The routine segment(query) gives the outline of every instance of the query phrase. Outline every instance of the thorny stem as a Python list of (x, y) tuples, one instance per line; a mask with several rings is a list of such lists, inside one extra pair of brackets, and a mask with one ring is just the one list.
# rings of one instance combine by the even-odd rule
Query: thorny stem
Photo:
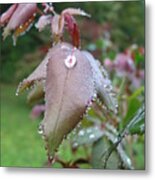
[[(116, 150), (117, 147), (122, 140), (128, 133), (130, 128), (133, 127), (134, 123), (135, 125), (135, 120), (137, 117), (136, 115), (125, 127), (122, 131), (123, 132), (119, 133), (117, 141), (110, 147), (102, 154), (101, 158), (105, 158), (103, 160), (104, 164), (103, 162), (103, 168), (106, 168), (107, 164), (107, 162), (110, 156), (114, 150)], [(142, 115), (141, 114), (143, 115), (144, 111), (144, 106), (141, 111), (138, 115)]]
[(105, 158), (103, 160), (103, 168), (105, 169), (107, 165), (107, 162), (109, 158), (112, 153), (117, 147), (122, 140), (124, 138), (125, 134), (123, 136), (123, 134), (119, 136), (117, 141), (110, 147), (102, 154), (101, 158)]

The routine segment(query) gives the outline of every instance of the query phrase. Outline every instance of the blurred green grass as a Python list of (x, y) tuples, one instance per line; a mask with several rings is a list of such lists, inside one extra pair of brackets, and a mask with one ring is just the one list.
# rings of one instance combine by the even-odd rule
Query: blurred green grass
[(42, 140), (37, 132), (37, 128), (39, 123), (38, 120), (34, 121), (30, 120), (29, 114), (31, 109), (27, 106), (25, 101), (26, 97), (22, 95), (17, 97), (15, 94), (16, 89), (17, 85), (11, 85), (1, 84), (1, 166), (10, 166), (31, 167), (42, 167), (46, 161), (46, 156), (44, 148), (44, 144)]
[[(39, 121), (37, 120), (32, 121), (29, 116), (31, 109), (26, 103), (26, 94), (22, 94), (21, 96), (15, 96), (15, 92), (18, 85), (6, 84), (2, 83), (1, 86), (1, 155), (1, 166), (14, 167), (45, 167), (45, 163), (47, 162), (46, 156), (46, 152), (44, 149), (44, 143), (40, 136), (37, 132)], [(136, 169), (144, 169), (144, 149), (143, 140), (144, 136), (143, 135), (141, 141), (129, 143), (129, 146), (125, 147), (128, 153), (132, 158), (134, 165)], [(84, 149), (79, 149), (75, 156), (75, 153), (72, 154), (70, 148), (67, 144), (63, 143), (64, 145), (60, 149), (59, 153), (59, 157), (66, 162), (72, 160), (77, 159), (77, 157), (85, 157), (86, 153)], [(51, 166), (56, 168), (61, 167), (60, 164), (55, 164)], [(132, 151), (131, 144), (133, 148), (134, 152)], [(88, 165), (90, 166), (85, 168), (89, 168), (92, 166)]]

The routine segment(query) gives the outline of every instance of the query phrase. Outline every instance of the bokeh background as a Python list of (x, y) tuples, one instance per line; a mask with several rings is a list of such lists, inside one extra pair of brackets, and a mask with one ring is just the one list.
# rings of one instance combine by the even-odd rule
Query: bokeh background
[[(76, 18), (79, 24), (81, 35), (81, 47), (88, 50), (105, 65), (108, 71), (114, 85), (118, 90), (121, 85), (124, 87), (122, 94), (126, 103), (120, 99), (120, 104), (125, 105), (127, 104), (127, 110), (119, 116), (123, 122), (134, 114), (139, 107), (144, 103), (144, 69), (145, 65), (144, 58), (144, 9), (145, 5), (143, 0), (138, 1), (124, 2), (112, 1), (114, 2), (85, 2), (81, 3), (77, 2), (63, 3), (53, 3), (56, 12), (61, 12), (64, 8), (71, 7), (81, 8), (91, 15), (91, 19), (79, 17)], [(17, 97), (16, 98), (15, 93), (19, 82), (33, 71), (34, 68), (41, 62), (52, 42), (51, 35), (49, 29), (39, 33), (37, 29), (33, 26), (27, 34), (18, 38), (17, 45), (14, 47), (11, 36), (4, 41), (2, 39), (2, 27), (0, 34), (1, 41), (0, 45), (1, 51), (1, 56), (0, 60), (1, 66), (0, 74), (1, 86), (1, 166), (43, 167), (46, 166), (46, 153), (44, 147), (44, 143), (38, 133), (37, 134), (38, 125), (42, 118), (42, 115), (34, 119), (32, 112), (33, 105), (27, 104), (27, 92)], [(59, 156), (61, 160), (64, 164), (58, 163), (53, 165), (53, 167), (72, 167), (68, 164), (74, 159), (76, 161), (80, 159), (81, 161), (80, 165), (77, 167), (90, 168), (97, 168), (91, 160), (84, 164), (84, 159), (88, 160), (87, 156), (92, 156), (93, 145), (88, 147), (80, 146), (76, 152), (72, 151), (68, 142), (65, 142), (60, 149)], [(126, 153), (131, 157), (135, 169), (144, 169), (145, 165), (144, 146), (145, 138), (144, 134), (140, 135), (134, 135), (134, 137), (127, 137)], [(133, 77), (129, 77), (131, 67), (124, 66), (122, 61), (127, 61), (125, 60), (130, 57), (133, 61), (134, 66), (136, 69), (136, 73)], [(0, 8), (2, 13), (11, 5), (9, 4), (3, 4)], [(119, 68), (114, 69), (112, 65), (116, 61), (117, 61)], [(119, 123), (119, 128), (123, 127), (123, 123)], [(68, 36), (66, 35), (66, 39), (70, 41)]]

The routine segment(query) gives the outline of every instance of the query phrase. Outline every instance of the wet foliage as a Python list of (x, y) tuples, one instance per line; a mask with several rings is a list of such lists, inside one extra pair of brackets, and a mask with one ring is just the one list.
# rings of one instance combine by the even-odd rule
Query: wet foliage
[[(43, 119), (39, 124), (38, 132), (43, 139), (47, 156), (47, 161), (43, 166), (51, 167), (78, 168), (120, 169), (144, 169), (145, 110), (144, 99), (144, 50), (143, 43), (139, 44), (132, 42), (123, 51), (115, 42), (111, 37), (113, 34), (108, 27), (108, 19), (106, 27), (101, 25), (96, 26), (103, 35), (100, 35), (88, 43), (84, 36), (85, 27), (82, 23), (82, 17), (78, 24), (77, 16), (84, 16), (84, 22), (88, 25), (91, 21), (91, 9), (84, 7), (85, 11), (79, 8), (69, 7), (60, 10), (59, 15), (56, 11), (57, 7), (50, 3), (44, 3), (40, 4), (15, 4), (9, 7), (5, 14), (1, 15), (0, 23), (3, 29), (3, 39), (11, 35), (13, 39), (13, 45), (19, 44), (22, 35), (28, 36), (31, 31), (35, 34), (43, 34), (36, 37), (43, 43), (47, 41), (47, 44), (40, 47), (39, 51), (27, 57), (28, 62), (32, 58), (36, 59), (40, 58), (40, 63), (30, 74), (21, 81), (18, 86), (16, 93), (17, 97), (26, 90), (28, 91), (27, 100), (28, 104), (32, 107), (31, 118), (35, 118), (42, 117)], [(137, 166), (136, 153), (142, 153), (142, 161), (141, 166)], [(123, 6), (118, 1), (113, 7), (115, 12)], [(141, 145), (141, 149), (130, 147), (133, 143)], [(143, 8), (143, 3), (139, 1), (139, 6)], [(34, 25), (37, 30), (33, 30)], [(51, 43), (48, 42), (50, 36)], [(49, 37), (46, 36), (49, 31)], [(81, 45), (84, 41), (84, 47)], [(80, 39), (80, 31), (82, 35)]]

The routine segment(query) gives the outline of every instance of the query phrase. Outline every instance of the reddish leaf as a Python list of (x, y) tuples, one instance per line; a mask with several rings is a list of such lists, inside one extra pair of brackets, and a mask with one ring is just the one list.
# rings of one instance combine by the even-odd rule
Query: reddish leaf
[(79, 9), (70, 8), (66, 8), (68, 9), (63, 10), (61, 14), (59, 15), (55, 14), (52, 20), (51, 27), (53, 35), (53, 41), (56, 43), (61, 41), (62, 39), (63, 32), (65, 24), (66, 24), (67, 27), (72, 38), (72, 40), (73, 46), (78, 47), (79, 47), (80, 42), (79, 33), (79, 29), (75, 20), (73, 16), (76, 15), (89, 16), (88, 14), (83, 11)]
[(18, 5), (19, 4), (13, 4), (9, 9), (0, 16), (0, 26), (1, 26), (8, 22), (12, 15), (16, 9)]
[(27, 88), (31, 87), (36, 81), (44, 80), (46, 77), (46, 71), (47, 73), (46, 67), (48, 62), (49, 56), (50, 58), (51, 48), (45, 58), (40, 64), (27, 78), (23, 80), (24, 81), (20, 83), (17, 89), (16, 94), (17, 95), (23, 91)]
[(116, 97), (115, 96), (115, 92), (114, 94), (112, 84), (105, 69), (101, 65), (99, 61), (95, 60), (93, 56), (88, 52), (87, 51), (83, 51), (83, 54), (90, 63), (91, 64), (94, 76), (95, 84), (96, 89), (98, 94), (101, 99), (109, 109), (113, 111), (115, 113), (117, 113), (118, 106)]
[(4, 30), (3, 34), (4, 40), (11, 32), (12, 31), (16, 30), (19, 26), (21, 26), (25, 23), (27, 22), (27, 24), (29, 20), (34, 14), (37, 10), (37, 6), (36, 3), (28, 3), (30, 4), (26, 3), (28, 4), (19, 4), (15, 10), (15, 11), (12, 15), (5, 29)]
[(64, 15), (67, 28), (72, 38), (72, 42), (73, 46), (78, 47), (79, 47), (80, 43), (79, 30), (79, 29), (75, 20), (70, 14), (66, 14)]
[[(93, 96), (94, 92), (94, 88), (93, 75), (90, 64), (80, 51), (76, 48), (73, 53), (73, 48), (65, 42), (61, 44), (57, 45), (52, 49), (53, 52), (49, 60), (47, 68), (47, 74), (45, 94), (46, 110), (44, 119), (41, 125), (43, 131), (43, 135), (45, 136), (47, 143), (49, 155), (53, 155), (56, 150), (63, 139), (78, 123), (85, 112), (87, 105), (90, 101)], [(72, 67), (68, 68), (65, 64), (66, 59), (71, 55), (76, 59), (76, 64)]]
[(33, 104), (37, 102), (38, 102), (44, 98), (44, 94), (45, 80), (41, 80), (41, 81), (35, 84), (35, 86), (30, 92), (27, 97), (27, 101), (29, 104)]

